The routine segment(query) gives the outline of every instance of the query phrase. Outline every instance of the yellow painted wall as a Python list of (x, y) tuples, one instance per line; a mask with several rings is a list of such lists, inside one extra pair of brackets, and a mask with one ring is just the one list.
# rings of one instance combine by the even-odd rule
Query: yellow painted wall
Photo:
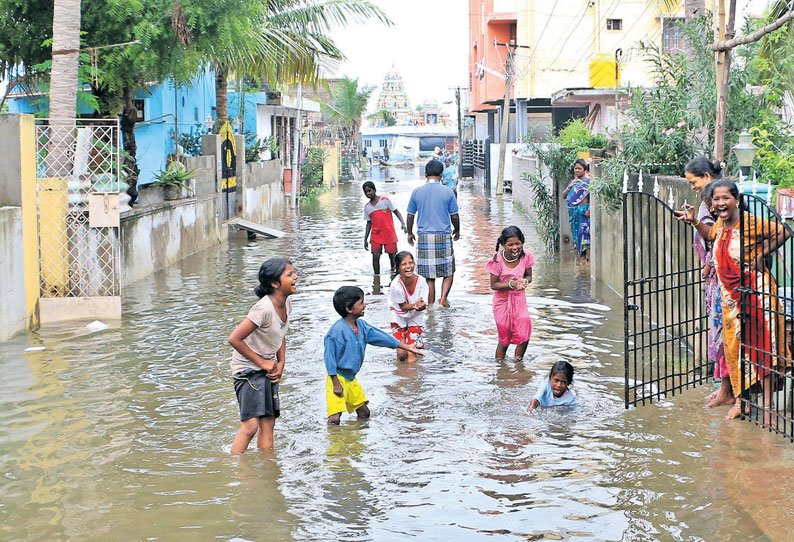
[(323, 183), (330, 187), (332, 184), (332, 178), (334, 182), (338, 181), (340, 168), (341, 145), (341, 141), (337, 141), (332, 145), (326, 147), (327, 152), (326, 159), (323, 165)]
[(34, 117), (30, 115), (20, 115), (20, 173), (23, 229), (23, 255), (24, 263), (26, 306), (26, 318), (28, 329), (37, 329), (39, 324), (39, 246), (36, 201), (36, 143)]
[[(516, 0), (517, 42), (532, 48), (517, 50), (515, 96), (520, 98), (549, 97), (555, 92), (564, 88), (589, 87), (589, 62), (593, 54), (600, 52), (612, 55), (618, 47), (625, 52), (620, 81), (624, 85), (653, 85), (653, 77), (637, 45), (640, 40), (657, 43), (661, 41), (661, 23), (659, 7), (650, 0), (595, 0), (593, 7), (588, 7), (588, 0), (572, 0), (557, 3), (552, 13), (553, 2), (540, 2), (536, 0)], [(621, 31), (606, 30), (606, 19), (622, 19), (623, 26)]]
[(39, 203), (41, 208), (40, 225), (41, 229), (40, 240), (40, 268), (43, 297), (62, 297), (68, 281), (68, 244), (66, 227), (66, 213), (68, 205), (67, 197), (67, 180), (63, 178), (42, 178), (39, 196)]

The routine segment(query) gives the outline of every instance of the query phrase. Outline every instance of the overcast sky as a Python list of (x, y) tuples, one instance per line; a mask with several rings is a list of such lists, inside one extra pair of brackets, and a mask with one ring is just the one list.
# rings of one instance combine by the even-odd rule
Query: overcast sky
[[(427, 99), (434, 99), (440, 104), (454, 99), (454, 91), (448, 89), (457, 85), (468, 85), (468, 0), (371, 0), (386, 13), (393, 22), (391, 27), (372, 22), (365, 25), (354, 25), (332, 34), (337, 44), (348, 58), (337, 70), (336, 76), (346, 75), (352, 78), (359, 77), (359, 84), (377, 85), (369, 105), (373, 110), (384, 76), (393, 67), (402, 74), (410, 104), (413, 109)], [(444, 106), (451, 115), (455, 109), (453, 104)]]

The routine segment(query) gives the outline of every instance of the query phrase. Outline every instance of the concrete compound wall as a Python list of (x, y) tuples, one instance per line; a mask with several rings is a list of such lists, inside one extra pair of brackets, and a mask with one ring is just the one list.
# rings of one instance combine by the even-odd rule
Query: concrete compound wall
[[(622, 209), (608, 211), (594, 193), (591, 198), (591, 275), (622, 296), (624, 291), (623, 214)], [(677, 177), (658, 176), (659, 191), (659, 199), (667, 202), (671, 195), (677, 209), (686, 201), (692, 205), (699, 201), (696, 193), (692, 191), (685, 179)], [(683, 254), (692, 251), (690, 237), (680, 239), (676, 236), (675, 241), (669, 238), (667, 245), (668, 268), (672, 269), (672, 254)], [(653, 194), (654, 176), (645, 175), (642, 192)], [(644, 224), (634, 224), (635, 231), (657, 227), (649, 221)], [(637, 190), (638, 175), (630, 175), (629, 190)], [(596, 166), (593, 170), (593, 175), (601, 175), (599, 170)], [(649, 239), (647, 232), (643, 238)]]
[(39, 290), (39, 238), (37, 213), (35, 135), (34, 119), (32, 115), (0, 115), (0, 148), (4, 149), (0, 157), (0, 341), (26, 329), (36, 329), (39, 325), (40, 307)]
[(19, 249), (22, 245), (22, 207), (0, 207), (0, 263), (0, 341), (5, 340), (26, 327), (26, 298), (24, 284), (24, 270), (23, 259), (19, 253)]
[(245, 164), (243, 178), (240, 187), (241, 192), (238, 204), (241, 208), (240, 217), (245, 220), (263, 224), (280, 215), (284, 204), (283, 184), (281, 179), (282, 171), (280, 161), (275, 160)]
[[(171, 201), (162, 201), (152, 188), (153, 196), (151, 200), (143, 200), (148, 204), (123, 213), (121, 219), (121, 286), (129, 284), (196, 252), (224, 241), (221, 215), (220, 170), (213, 155), (186, 158), (186, 167), (195, 171), (195, 176), (191, 183), (192, 197)], [(280, 216), (284, 203), (281, 163), (276, 160), (245, 164), (241, 158), (238, 162), (237, 205), (238, 217), (257, 223), (266, 223)], [(204, 152), (220, 152), (220, 146), (209, 136), (205, 136)], [(241, 136), (237, 141), (239, 149), (243, 143)]]
[(152, 273), (196, 252), (221, 241), (221, 227), (216, 194), (211, 194), (192, 198), (165, 202), (125, 212), (121, 217), (121, 286), (144, 278)]
[[(514, 203), (527, 215), (534, 218), (536, 213), (532, 208), (534, 195), (528, 182), (522, 178), (523, 174), (531, 174), (538, 171), (538, 160), (534, 157), (514, 155), (512, 161), (513, 178), (512, 182)], [(558, 214), (560, 221), (560, 236), (561, 250), (574, 250), (568, 218), (567, 208), (561, 194), (566, 185), (554, 186), (554, 182), (549, 176), (545, 176), (546, 189), (553, 194), (557, 193), (558, 209)]]

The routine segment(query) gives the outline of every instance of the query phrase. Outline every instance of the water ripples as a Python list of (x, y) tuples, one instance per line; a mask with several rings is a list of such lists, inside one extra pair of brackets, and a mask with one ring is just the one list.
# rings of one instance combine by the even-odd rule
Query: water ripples
[[(280, 225), (289, 234), (281, 240), (236, 241), (195, 255), (124, 290), (124, 319), (92, 334), (76, 323), (18, 337), (0, 348), (0, 467), (0, 535), (4, 540), (63, 539), (392, 540), (396, 539), (513, 540), (723, 540), (774, 539), (787, 532), (794, 499), (789, 474), (793, 458), (790, 446), (743, 423), (722, 424), (720, 414), (701, 410), (701, 390), (630, 411), (623, 410), (622, 313), (619, 299), (591, 297), (589, 277), (574, 265), (545, 256), (526, 218), (512, 214), (512, 207), (464, 186), (461, 192), (462, 241), (456, 245), (458, 271), (449, 310), (432, 309), (428, 318), (427, 356), (414, 365), (397, 363), (393, 351), (371, 347), (359, 378), (370, 399), (373, 417), (361, 422), (345, 416), (340, 427), (325, 428), (323, 337), (336, 315), (329, 301), (335, 288), (348, 283), (362, 286), (367, 294), (367, 321), (388, 330), (387, 281), (373, 282), (370, 257), (363, 250), (363, 199), (358, 185), (349, 185), (286, 217)], [(282, 253), (293, 260), (300, 276), (289, 337), (275, 452), (229, 455), (239, 416), (228, 367), (230, 351), (225, 338), (256, 300), (251, 293), (260, 261)], [(534, 333), (524, 360), (493, 361), (496, 338), (487, 279), (482, 269), (503, 224), (522, 226), (536, 254), (535, 280), (527, 292)], [(553, 363), (562, 358), (574, 363), (578, 409), (542, 409), (529, 417), (525, 407)], [(396, 205), (403, 210), (416, 180), (383, 185)]]

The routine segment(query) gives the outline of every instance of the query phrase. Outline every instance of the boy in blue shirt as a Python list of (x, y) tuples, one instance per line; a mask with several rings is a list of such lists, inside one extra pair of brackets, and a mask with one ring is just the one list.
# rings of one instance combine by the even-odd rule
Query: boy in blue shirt
[(414, 345), (409, 345), (397, 340), (393, 336), (370, 325), (361, 318), (365, 312), (364, 293), (359, 287), (343, 286), (336, 291), (333, 298), (333, 306), (342, 318), (334, 323), (326, 334), (324, 341), (324, 360), (327, 371), (326, 392), (328, 421), (328, 425), (339, 425), (343, 410), (349, 413), (356, 411), (358, 418), (368, 418), (370, 414), (367, 404), (368, 400), (356, 378), (364, 359), (365, 349), (367, 344), (392, 348), (400, 348), (421, 356), (422, 352), (416, 349)]

